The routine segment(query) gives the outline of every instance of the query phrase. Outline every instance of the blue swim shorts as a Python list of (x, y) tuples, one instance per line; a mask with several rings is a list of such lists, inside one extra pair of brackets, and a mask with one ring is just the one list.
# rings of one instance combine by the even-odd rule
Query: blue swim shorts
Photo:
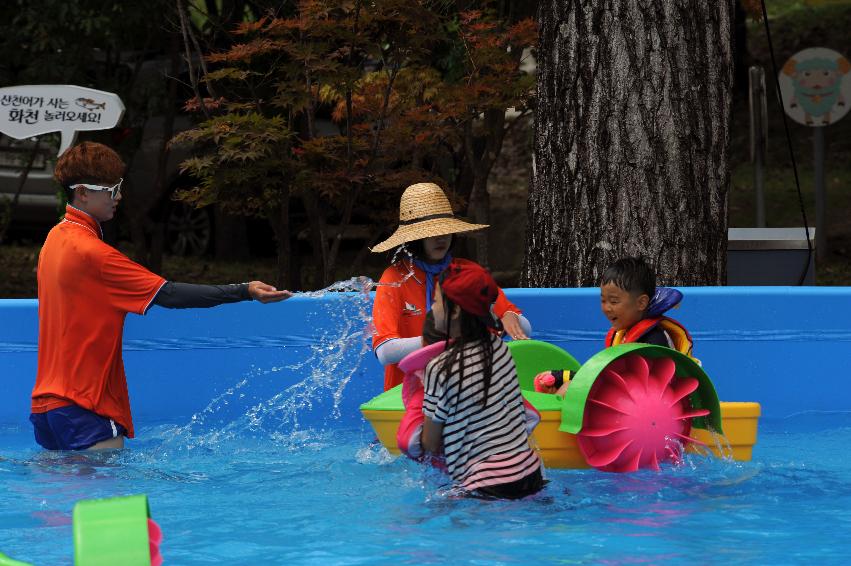
[(41, 413), (32, 413), (29, 418), (34, 427), (35, 439), (41, 446), (49, 450), (84, 450), (99, 442), (125, 435), (126, 429), (111, 419), (103, 417), (92, 412), (75, 405), (70, 405)]

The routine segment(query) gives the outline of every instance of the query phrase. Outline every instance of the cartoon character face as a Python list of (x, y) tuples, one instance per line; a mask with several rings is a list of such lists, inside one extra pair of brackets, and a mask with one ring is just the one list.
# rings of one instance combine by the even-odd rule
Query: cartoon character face
[(846, 103), (841, 93), (841, 83), (843, 76), (851, 70), (851, 63), (842, 56), (834, 57), (825, 57), (821, 56), (800, 60), (790, 59), (783, 68), (783, 73), (792, 79), (792, 96), (789, 100), (789, 108), (795, 108), (799, 106), (804, 113), (805, 124), (812, 125), (818, 116), (821, 125), (829, 124), (833, 106), (843, 107)]
[(806, 88), (825, 88), (833, 85), (845, 74), (851, 69), (851, 63), (842, 56), (835, 60), (824, 58), (814, 58), (799, 62), (791, 58), (784, 67), (783, 72), (792, 78), (796, 85)]
[(841, 76), (840, 72), (836, 69), (811, 69), (796, 72), (793, 77), (802, 87), (815, 90), (824, 89), (828, 89), (834, 86)]

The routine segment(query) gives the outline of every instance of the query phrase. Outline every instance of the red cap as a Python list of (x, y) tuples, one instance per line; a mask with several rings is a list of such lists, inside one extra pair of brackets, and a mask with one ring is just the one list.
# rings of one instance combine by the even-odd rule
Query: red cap
[(462, 309), (470, 314), (480, 317), (489, 317), (491, 313), (490, 308), (498, 296), (498, 287), (489, 272), (479, 265), (471, 262), (460, 263), (452, 261), (442, 275), (441, 288), (443, 294)]

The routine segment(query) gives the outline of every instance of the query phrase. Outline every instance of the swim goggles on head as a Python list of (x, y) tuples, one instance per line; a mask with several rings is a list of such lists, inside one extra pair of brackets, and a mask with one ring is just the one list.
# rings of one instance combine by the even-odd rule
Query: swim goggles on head
[(91, 191), (109, 191), (110, 195), (113, 200), (117, 199), (121, 194), (121, 186), (123, 182), (123, 178), (120, 178), (118, 183), (110, 187), (104, 186), (81, 183), (76, 183), (72, 185), (73, 190), (74, 189), (79, 187), (83, 187)]

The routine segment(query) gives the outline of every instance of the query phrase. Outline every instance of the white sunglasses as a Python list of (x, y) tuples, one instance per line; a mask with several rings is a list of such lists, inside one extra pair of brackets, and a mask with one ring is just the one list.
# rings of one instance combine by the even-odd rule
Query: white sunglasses
[(75, 184), (72, 188), (84, 187), (88, 190), (95, 191), (109, 191), (110, 195), (113, 200), (117, 199), (121, 194), (121, 186), (123, 182), (123, 178), (120, 178), (118, 183), (110, 187), (80, 183)]

